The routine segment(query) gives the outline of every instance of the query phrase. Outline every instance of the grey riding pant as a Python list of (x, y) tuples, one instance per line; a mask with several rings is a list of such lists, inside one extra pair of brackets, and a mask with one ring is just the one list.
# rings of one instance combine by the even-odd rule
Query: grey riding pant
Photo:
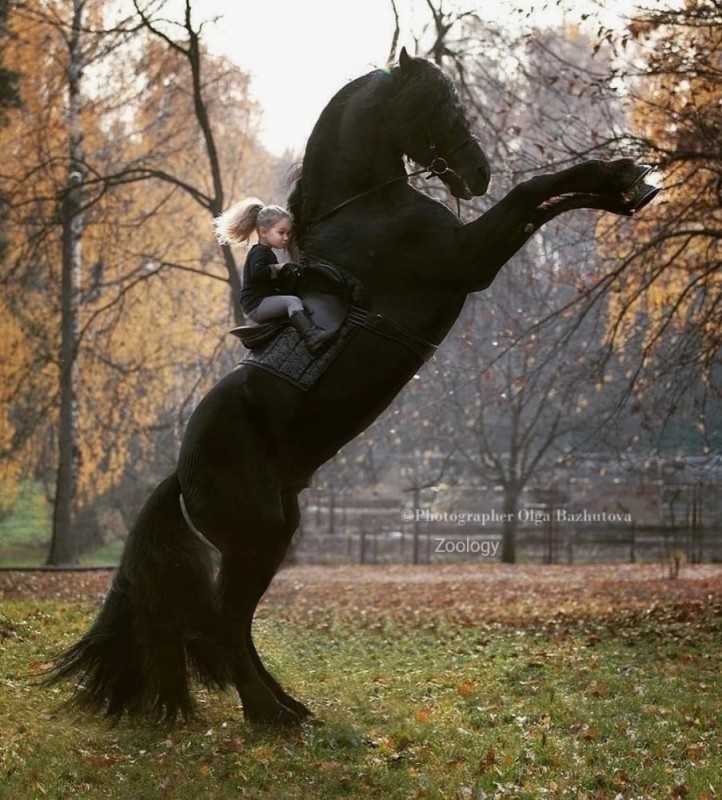
[(303, 303), (299, 297), (292, 295), (273, 295), (263, 299), (257, 307), (252, 311), (246, 314), (253, 322), (259, 323), (268, 321), (270, 319), (285, 316), (290, 316), (295, 312), (304, 310)]

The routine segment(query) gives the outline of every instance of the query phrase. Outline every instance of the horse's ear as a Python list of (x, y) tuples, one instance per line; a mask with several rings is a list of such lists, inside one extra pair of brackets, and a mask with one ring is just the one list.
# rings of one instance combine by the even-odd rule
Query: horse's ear
[(409, 56), (405, 46), (403, 46), (399, 56), (399, 66), (402, 70), (406, 69), (410, 66), (411, 62), (411, 57)]

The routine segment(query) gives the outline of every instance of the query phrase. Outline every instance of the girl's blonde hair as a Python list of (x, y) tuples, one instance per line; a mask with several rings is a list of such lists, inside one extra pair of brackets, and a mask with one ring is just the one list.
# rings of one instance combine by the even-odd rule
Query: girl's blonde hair
[(260, 228), (266, 228), (271, 226), (281, 219), (291, 217), (290, 213), (284, 208), (278, 205), (265, 206), (261, 200), (255, 197), (249, 197), (233, 205), (214, 220), (214, 231), (219, 244), (226, 245), (240, 244), (248, 240), (250, 236)]

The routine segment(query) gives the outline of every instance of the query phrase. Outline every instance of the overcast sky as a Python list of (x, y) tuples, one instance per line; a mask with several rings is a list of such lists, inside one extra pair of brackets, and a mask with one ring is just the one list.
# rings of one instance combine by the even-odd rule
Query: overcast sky
[[(252, 93), (263, 108), (261, 137), (268, 149), (279, 155), (287, 148), (301, 153), (315, 120), (333, 94), (348, 81), (386, 63), (394, 29), (392, 0), (224, 0), (203, 0), (203, 16), (222, 15), (222, 21), (206, 30), (205, 35), (212, 47), (225, 54), (252, 77)], [(482, 17), (493, 18), (505, 1), (507, 9), (533, 4), (537, 19), (552, 24), (560, 19), (558, 0), (444, 0), (443, 8), (450, 9), (457, 5), (466, 9), (476, 7)], [(431, 19), (426, 0), (395, 0), (401, 33), (399, 42), (413, 52), (414, 42)], [(605, 24), (611, 24), (615, 16), (610, 10), (614, 6), (628, 7), (632, 0), (603, 0), (606, 13)], [(599, 6), (602, 0), (573, 0), (574, 16)], [(517, 14), (512, 14), (515, 25), (524, 19)]]

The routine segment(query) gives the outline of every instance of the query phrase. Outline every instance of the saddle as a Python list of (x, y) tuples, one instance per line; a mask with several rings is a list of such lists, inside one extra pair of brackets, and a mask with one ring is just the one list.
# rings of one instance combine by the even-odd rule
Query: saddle
[(312, 354), (288, 319), (237, 327), (230, 332), (239, 338), (248, 350), (240, 363), (255, 366), (280, 378), (301, 390), (310, 390), (335, 360), (355, 333), (362, 329), (404, 346), (422, 363), (434, 354), (436, 346), (402, 327), (389, 317), (367, 311), (368, 299), (361, 283), (355, 276), (328, 262), (302, 262), (303, 268), (296, 290), (315, 325), (335, 332), (321, 353)]
[[(360, 290), (360, 284), (352, 285), (351, 277), (331, 264), (319, 263), (305, 264), (297, 283), (296, 292), (301, 299), (307, 312), (318, 327), (338, 333), (346, 318), (350, 307)], [(273, 340), (282, 330), (290, 325), (290, 321), (283, 317), (273, 321), (236, 327), (229, 332), (240, 340), (247, 349), (254, 350)]]

